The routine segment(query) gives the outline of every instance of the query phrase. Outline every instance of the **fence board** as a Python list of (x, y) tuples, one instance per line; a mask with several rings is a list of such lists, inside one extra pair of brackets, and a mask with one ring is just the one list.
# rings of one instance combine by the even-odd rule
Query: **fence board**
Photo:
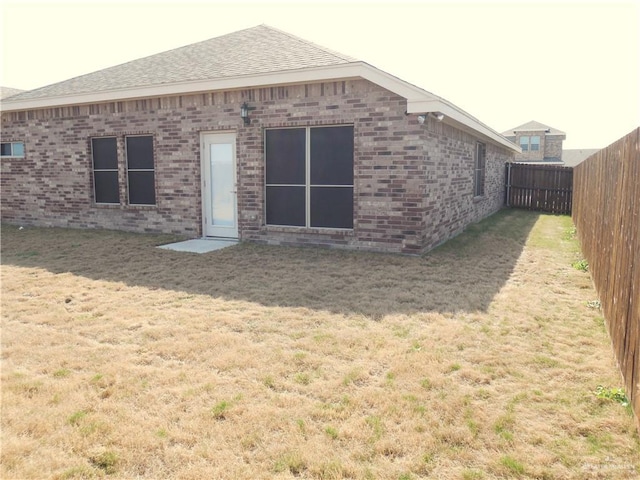
[(506, 204), (514, 208), (520, 208), (562, 214), (570, 214), (572, 205), (573, 177), (573, 169), (569, 167), (508, 163), (506, 167), (507, 186), (506, 191)]
[(636, 418), (637, 425), (640, 431), (640, 170), (640, 127), (613, 144), (591, 156), (574, 169), (574, 193), (573, 220), (576, 225), (583, 253), (588, 261), (592, 277), (601, 302), (613, 348)]

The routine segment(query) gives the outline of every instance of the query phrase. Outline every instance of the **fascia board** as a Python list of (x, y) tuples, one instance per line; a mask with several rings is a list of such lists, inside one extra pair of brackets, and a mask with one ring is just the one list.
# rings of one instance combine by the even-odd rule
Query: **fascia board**
[(187, 82), (102, 91), (60, 96), (56, 96), (1, 102), (0, 111), (6, 112), (58, 107), (94, 103), (121, 101), (162, 96), (195, 94), (210, 91), (232, 90), (299, 83), (305, 83), (324, 80), (357, 78), (360, 66), (359, 62), (328, 67), (319, 67), (281, 72), (277, 72), (254, 75), (227, 77), (210, 80)]
[(407, 99), (407, 113), (417, 113), (440, 112), (473, 130), (484, 135), (494, 142), (519, 152), (519, 148), (494, 131), (485, 126), (469, 115), (451, 105), (443, 99), (364, 62), (353, 62), (326, 67), (319, 67), (254, 75), (228, 77), (210, 80), (186, 82), (69, 95), (0, 102), (0, 111), (5, 112), (19, 111), (87, 104), (130, 100), (154, 97), (195, 94), (211, 91), (232, 90), (332, 80), (358, 78), (364, 78), (402, 97)]

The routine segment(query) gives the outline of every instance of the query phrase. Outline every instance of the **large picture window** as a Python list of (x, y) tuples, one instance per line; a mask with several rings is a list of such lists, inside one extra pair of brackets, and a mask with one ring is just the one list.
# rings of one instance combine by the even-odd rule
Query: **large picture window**
[(478, 142), (476, 145), (476, 149), (474, 173), (474, 196), (479, 197), (484, 196), (485, 190), (485, 178), (486, 156), (486, 148), (485, 144)]
[(129, 204), (136, 205), (155, 205), (156, 201), (155, 192), (155, 173), (153, 143), (153, 136), (130, 136), (126, 137), (127, 179)]
[(119, 204), (118, 160), (117, 155), (117, 141), (116, 137), (104, 137), (91, 139), (94, 185), (94, 199), (95, 203), (106, 204)]
[(352, 126), (267, 129), (265, 138), (266, 188), (266, 224), (273, 225), (349, 229), (353, 228), (353, 171), (354, 139)]

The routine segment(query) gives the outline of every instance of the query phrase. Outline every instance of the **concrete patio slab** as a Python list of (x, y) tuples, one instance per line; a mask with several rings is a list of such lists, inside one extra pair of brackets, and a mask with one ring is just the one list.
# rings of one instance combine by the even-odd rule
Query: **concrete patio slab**
[(202, 254), (239, 244), (237, 240), (228, 239), (206, 238), (202, 238), (200, 239), (194, 239), (158, 246), (158, 248), (183, 252), (197, 253)]

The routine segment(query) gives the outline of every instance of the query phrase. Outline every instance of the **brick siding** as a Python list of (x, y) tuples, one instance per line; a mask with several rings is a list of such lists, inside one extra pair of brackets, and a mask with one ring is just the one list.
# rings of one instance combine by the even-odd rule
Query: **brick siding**
[[(241, 240), (288, 245), (318, 245), (416, 254), (431, 248), (460, 232), (466, 226), (501, 208), (504, 194), (503, 164), (514, 156), (505, 149), (487, 143), (485, 197), (473, 198), (474, 151), (477, 138), (431, 118), (422, 126), (415, 115), (405, 115), (406, 100), (365, 80), (344, 81), (218, 92), (8, 113), (2, 113), (3, 141), (25, 141), (25, 158), (2, 158), (1, 209), (3, 221), (26, 225), (116, 229), (139, 232), (163, 232), (195, 237), (202, 235), (200, 132), (235, 132), (237, 136), (238, 196), (238, 227)], [(264, 161), (263, 132), (265, 128), (337, 124), (354, 124), (354, 227), (352, 231), (264, 226)], [(156, 172), (156, 206), (131, 206), (126, 204), (124, 135), (153, 134)], [(92, 199), (91, 137), (117, 135), (121, 205), (96, 205)], [(251, 124), (245, 127), (239, 114), (239, 105), (246, 100), (255, 109), (251, 113)]]

